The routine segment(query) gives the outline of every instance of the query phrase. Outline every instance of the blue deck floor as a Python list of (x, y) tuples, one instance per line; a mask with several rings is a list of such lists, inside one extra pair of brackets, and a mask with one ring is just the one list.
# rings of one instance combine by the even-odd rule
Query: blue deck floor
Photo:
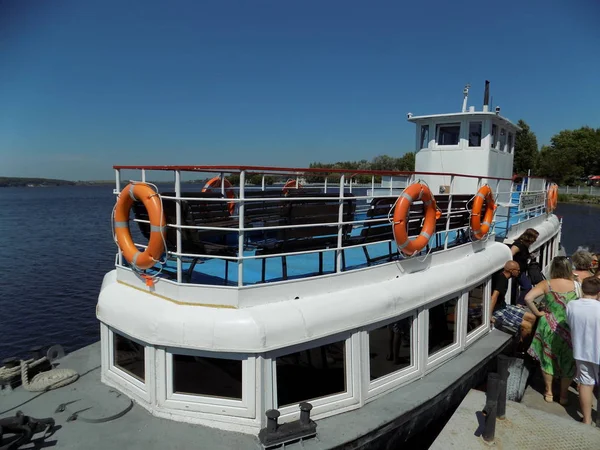
[[(182, 265), (184, 282), (195, 284), (238, 286), (238, 265), (237, 261), (231, 261), (227, 264), (225, 260), (216, 258), (198, 260), (190, 274), (191, 278), (187, 276), (191, 265), (191, 261), (184, 259)], [(323, 253), (323, 260), (322, 273), (319, 273), (319, 254), (315, 253), (290, 256), (286, 256), (287, 279), (305, 278), (335, 272), (335, 250), (328, 250)], [(367, 260), (363, 247), (344, 249), (344, 270), (352, 270), (389, 261), (389, 244), (385, 242), (367, 245), (367, 250), (371, 261)], [(262, 259), (248, 259), (243, 261), (243, 285), (250, 285), (258, 284), (263, 282), (263, 276)], [(268, 256), (266, 260), (264, 282), (272, 282), (284, 280), (283, 263), (281, 256)], [(500, 218), (496, 223), (495, 230), (497, 239), (502, 239), (506, 237), (509, 226), (535, 216), (535, 214), (516, 216), (516, 208), (511, 208), (510, 220)], [(176, 259), (172, 258), (163, 267), (160, 276), (176, 280), (177, 266)], [(455, 231), (449, 231), (448, 236), (448, 247), (467, 243), (469, 239)], [(430, 247), (443, 246), (446, 232), (440, 232), (430, 240)], [(392, 259), (400, 258), (396, 250), (396, 245), (392, 243)], [(255, 250), (246, 250), (243, 256), (250, 257), (255, 256)], [(352, 231), (352, 236), (359, 236), (362, 228), (358, 227)], [(148, 274), (155, 274), (161, 266), (148, 270)]]

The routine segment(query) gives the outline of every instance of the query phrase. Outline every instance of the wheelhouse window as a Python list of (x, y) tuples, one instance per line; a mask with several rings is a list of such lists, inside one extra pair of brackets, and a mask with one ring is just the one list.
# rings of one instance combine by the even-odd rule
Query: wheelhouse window
[(508, 152), (511, 153), (513, 152), (513, 135), (514, 134), (510, 133), (508, 135)]
[(429, 146), (429, 125), (422, 125), (421, 127), (420, 142), (420, 148), (428, 148)]
[(491, 140), (490, 145), (491, 149), (497, 149), (497, 138), (498, 136), (497, 125), (493, 124), (492, 125)]
[(444, 146), (455, 146), (459, 144), (460, 134), (460, 123), (451, 123), (449, 124), (443, 124), (437, 125), (437, 144)]
[(277, 406), (281, 407), (319, 398), (329, 396), (347, 391), (346, 368), (346, 345), (345, 340), (290, 354), (276, 358)]
[(236, 399), (242, 400), (242, 360), (236, 360), (194, 356), (177, 354), (173, 354), (172, 368), (173, 372), (173, 392), (179, 394), (206, 396)]
[(117, 367), (140, 381), (145, 382), (145, 347), (140, 344), (117, 333), (113, 333), (113, 364)]
[(485, 291), (485, 284), (482, 284), (469, 291), (467, 309), (468, 307), (467, 324), (467, 334), (478, 329), (483, 323), (485, 316), (485, 297), (484, 299)]
[(369, 332), (369, 340), (370, 382), (389, 374), (396, 372), (412, 365), (413, 359), (412, 325), (414, 317), (410, 316)]
[(500, 135), (500, 151), (504, 152), (505, 151), (506, 151), (505, 145), (506, 147), (506, 141), (507, 137), (506, 134), (506, 130), (503, 128), (501, 128)]
[(458, 296), (443, 303), (437, 305), (429, 309), (428, 353), (430, 357), (457, 342), (457, 314)]
[(469, 147), (481, 147), (482, 129), (482, 122), (469, 122)]

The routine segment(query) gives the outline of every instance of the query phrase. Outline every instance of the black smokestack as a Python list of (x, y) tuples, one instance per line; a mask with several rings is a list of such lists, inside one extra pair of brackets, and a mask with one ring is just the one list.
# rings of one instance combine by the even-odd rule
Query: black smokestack
[(490, 83), (487, 79), (485, 82), (484, 100), (483, 102), (484, 110), (487, 110), (487, 106), (489, 105), (489, 85)]

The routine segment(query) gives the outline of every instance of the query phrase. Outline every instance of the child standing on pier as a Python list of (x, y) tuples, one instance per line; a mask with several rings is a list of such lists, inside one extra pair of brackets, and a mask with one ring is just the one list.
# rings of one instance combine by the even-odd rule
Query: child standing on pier
[(599, 369), (600, 365), (600, 278), (591, 277), (583, 280), (582, 284), (583, 298), (570, 302), (567, 306), (567, 319), (570, 325), (573, 350), (573, 355), (576, 361), (577, 373), (575, 380), (580, 384), (579, 390), (580, 404), (583, 416), (583, 423), (591, 424), (592, 401), (594, 385), (600, 385)]

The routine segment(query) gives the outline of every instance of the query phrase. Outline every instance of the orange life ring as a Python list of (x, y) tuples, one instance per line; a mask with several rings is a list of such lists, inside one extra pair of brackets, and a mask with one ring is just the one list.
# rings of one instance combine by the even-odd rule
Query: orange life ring
[[(159, 195), (146, 183), (130, 183), (123, 189), (119, 195), (115, 209), (114, 218), (115, 233), (118, 245), (127, 261), (137, 269), (147, 269), (155, 265), (160, 259), (164, 251), (164, 239), (166, 231), (166, 221)], [(150, 239), (147, 247), (144, 252), (140, 252), (134, 244), (129, 227), (129, 221), (130, 209), (135, 201), (142, 201), (148, 213), (150, 224)]]
[(548, 212), (552, 212), (556, 209), (558, 202), (558, 186), (557, 184), (554, 184), (550, 185), (547, 191), (547, 208)]
[[(206, 183), (201, 192), (206, 192), (212, 189), (221, 188), (221, 176), (215, 176)], [(224, 182), (223, 183), (225, 187), (225, 195), (230, 199), (234, 199), (235, 197), (234, 191), (233, 191), (231, 182), (226, 178), (223, 178)], [(235, 202), (229, 202), (228, 209), (230, 214), (233, 214), (235, 210)]]
[[(418, 182), (407, 187), (400, 196), (395, 207), (393, 219), (393, 234), (398, 247), (403, 253), (410, 256), (424, 249), (428, 244), (435, 231), (436, 225), (436, 221), (441, 215), (440, 211), (437, 209), (436, 202), (430, 190), (427, 185)], [(408, 236), (408, 216), (411, 205), (415, 202), (421, 200), (423, 203), (424, 213), (424, 222), (420, 234), (415, 238), (411, 240)]]
[(289, 179), (285, 184), (282, 189), (282, 192), (286, 195), (288, 194), (290, 189), (302, 189), (303, 187), (298, 181), (293, 179)]
[[(485, 185), (480, 188), (475, 197), (471, 211), (470, 227), (476, 240), (482, 239), (489, 231), (491, 227), (495, 211), (497, 207), (494, 198), (492, 191), (489, 185)], [(486, 206), (485, 213), (483, 217), (483, 222), (481, 222), (481, 217), (484, 199), (486, 202)]]

